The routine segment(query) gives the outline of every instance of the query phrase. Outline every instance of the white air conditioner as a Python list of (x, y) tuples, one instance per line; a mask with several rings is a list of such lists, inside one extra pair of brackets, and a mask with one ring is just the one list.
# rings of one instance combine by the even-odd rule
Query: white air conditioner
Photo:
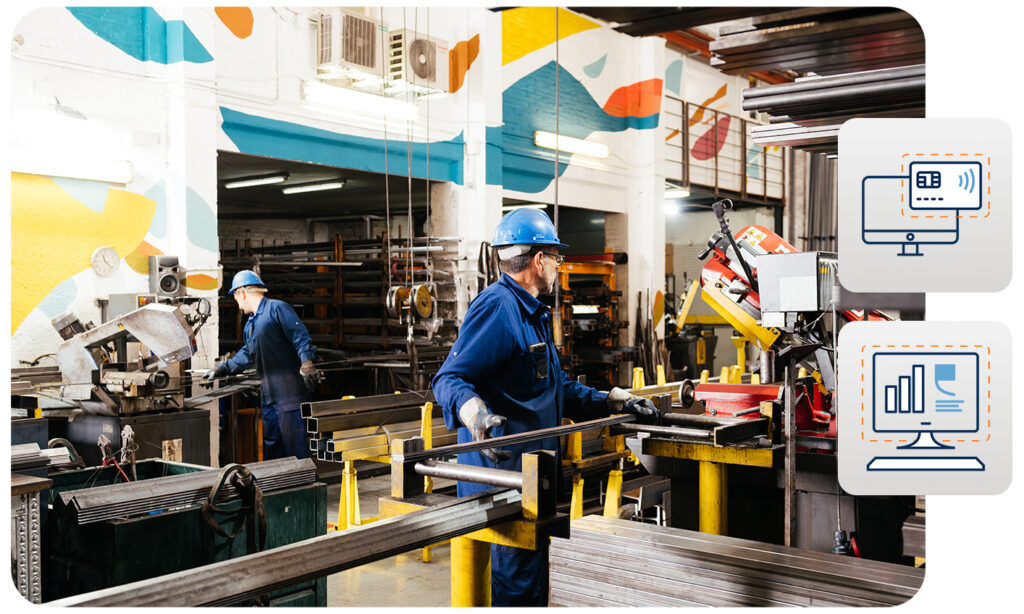
[(382, 51), (378, 41), (378, 24), (376, 20), (338, 8), (325, 10), (320, 13), (317, 29), (317, 69), (319, 74), (329, 76), (342, 76), (353, 70), (380, 76), (379, 59)]
[(403, 29), (391, 32), (388, 73), (388, 82), (393, 85), (404, 83), (419, 91), (449, 92), (449, 50), (446, 42), (419, 34), (411, 30)]

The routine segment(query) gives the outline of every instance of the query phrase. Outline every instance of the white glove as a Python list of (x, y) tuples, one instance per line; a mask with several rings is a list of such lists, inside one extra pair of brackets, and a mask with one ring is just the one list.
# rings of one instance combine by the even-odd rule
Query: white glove
[[(491, 429), (505, 424), (507, 418), (490, 412), (483, 400), (478, 397), (472, 397), (459, 408), (458, 414), (461, 421), (469, 430), (474, 441), (482, 441), (490, 437)], [(496, 464), (500, 461), (508, 460), (511, 455), (509, 451), (498, 449), (483, 449), (480, 453), (492, 463)]]
[(636, 415), (639, 422), (657, 422), (661, 415), (650, 399), (632, 394), (621, 388), (615, 387), (608, 394), (606, 401), (608, 409), (613, 413), (628, 414)]

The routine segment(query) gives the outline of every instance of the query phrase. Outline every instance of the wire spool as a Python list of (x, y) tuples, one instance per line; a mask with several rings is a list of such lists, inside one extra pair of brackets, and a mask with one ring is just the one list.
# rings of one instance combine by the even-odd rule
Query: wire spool
[(392, 286), (388, 292), (385, 305), (388, 314), (391, 318), (400, 319), (403, 313), (408, 307), (410, 292), (409, 288), (401, 286)]
[(423, 285), (416, 285), (411, 288), (411, 299), (412, 307), (418, 317), (423, 319), (428, 318), (432, 315), (433, 309), (433, 298), (427, 286)]

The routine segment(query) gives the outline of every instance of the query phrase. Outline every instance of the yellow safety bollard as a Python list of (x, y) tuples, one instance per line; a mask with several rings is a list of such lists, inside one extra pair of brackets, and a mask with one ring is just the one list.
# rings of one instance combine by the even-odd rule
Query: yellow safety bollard
[(662, 386), (666, 384), (665, 367), (660, 364), (656, 366), (656, 377), (657, 385)]
[(633, 376), (632, 387), (636, 389), (645, 387), (645, 379), (644, 372), (642, 367), (634, 367), (633, 372)]
[(700, 378), (700, 383), (708, 383), (710, 376), (710, 371), (706, 369), (705, 369), (701, 371)]
[(727, 531), (727, 465), (708, 461), (699, 461), (699, 486), (699, 531), (717, 535), (725, 535)]
[(458, 537), (451, 540), (451, 579), (450, 598), (452, 607), (489, 607), (491, 603), (490, 584), (490, 544), (465, 537)]
[(584, 480), (579, 474), (573, 475), (573, 483), (571, 500), (570, 505), (570, 520), (580, 519), (582, 516), (583, 488)]
[(621, 500), (623, 477), (623, 472), (618, 469), (614, 469), (609, 472), (608, 485), (606, 489), (603, 516), (613, 518), (619, 518), (619, 509), (621, 505)]

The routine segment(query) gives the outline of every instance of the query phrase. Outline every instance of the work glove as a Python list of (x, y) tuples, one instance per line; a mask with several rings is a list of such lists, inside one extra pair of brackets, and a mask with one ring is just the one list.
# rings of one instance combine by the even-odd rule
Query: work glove
[(228, 369), (225, 362), (221, 362), (216, 365), (214, 369), (208, 371), (201, 377), (200, 385), (205, 388), (212, 388), (214, 383), (214, 378), (221, 377), (228, 375)]
[[(461, 406), (458, 412), (460, 420), (468, 429), (474, 441), (481, 441), (490, 437), (492, 428), (504, 425), (507, 419), (503, 416), (491, 413), (482, 399), (478, 397), (472, 397)], [(498, 449), (483, 449), (480, 453), (493, 464), (507, 460), (512, 456), (509, 451)]]
[(650, 399), (632, 394), (621, 388), (615, 387), (608, 394), (606, 401), (608, 409), (613, 413), (635, 415), (639, 423), (654, 424), (660, 420), (660, 413)]
[(305, 360), (300, 367), (300, 374), (304, 382), (308, 389), (314, 390), (321, 381), (321, 375), (311, 360)]

